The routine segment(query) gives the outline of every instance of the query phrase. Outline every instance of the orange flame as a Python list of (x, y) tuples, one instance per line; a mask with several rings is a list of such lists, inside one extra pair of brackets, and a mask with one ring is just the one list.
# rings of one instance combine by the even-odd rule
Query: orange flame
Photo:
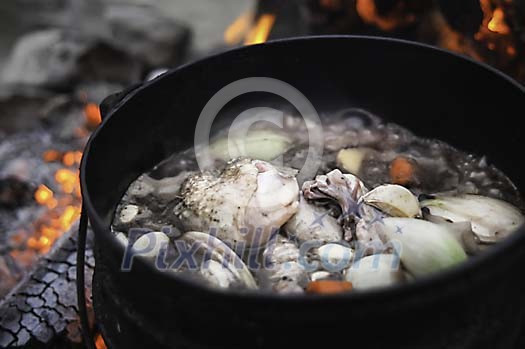
[(276, 16), (272, 14), (262, 14), (258, 20), (257, 24), (251, 29), (246, 38), (244, 44), (247, 45), (262, 43), (266, 41), (271, 31), (275, 21)]
[(107, 347), (101, 334), (97, 334), (97, 336), (95, 338), (95, 345), (97, 349), (107, 349)]
[(384, 31), (390, 31), (413, 22), (416, 18), (414, 14), (404, 13), (398, 9), (394, 10), (392, 14), (384, 16), (380, 16), (377, 11), (377, 9), (374, 0), (357, 0), (356, 6), (356, 10), (362, 20), (366, 23), (377, 27)]
[(510, 34), (511, 31), (508, 25), (506, 24), (505, 19), (505, 14), (502, 8), (496, 8), (494, 11), (493, 15), (489, 22), (487, 26), (490, 31), (501, 34), (505, 35)]
[(503, 7), (497, 7), (493, 5), (493, 1), (489, 0), (480, 0), (480, 2), (484, 17), (482, 24), (479, 30), (475, 35), (476, 40), (484, 43), (489, 50), (497, 52), (502, 55), (506, 55), (508, 58), (512, 58), (517, 54), (516, 47), (516, 42), (513, 37), (511, 29), (507, 22), (505, 17), (506, 15)]
[(99, 106), (97, 104), (93, 103), (87, 103), (84, 108), (84, 113), (86, 120), (87, 124), (92, 127), (96, 127), (100, 124), (102, 120)]
[(239, 43), (243, 38), (249, 29), (251, 25), (253, 18), (253, 13), (250, 11), (246, 11), (239, 16), (235, 21), (230, 24), (224, 33), (224, 41), (229, 45), (234, 45)]

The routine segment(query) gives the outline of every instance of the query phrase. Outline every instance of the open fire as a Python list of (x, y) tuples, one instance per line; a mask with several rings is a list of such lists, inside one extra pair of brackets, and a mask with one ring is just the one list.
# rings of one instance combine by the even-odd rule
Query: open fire
[[(71, 231), (79, 218), (81, 210), (81, 195), (78, 169), (82, 158), (82, 148), (89, 135), (101, 121), (100, 110), (96, 104), (84, 102), (84, 107), (75, 111), (72, 118), (77, 120), (71, 134), (73, 138), (68, 142), (58, 144), (56, 149), (51, 148), (43, 150), (40, 155), (42, 163), (41, 168), (48, 167), (44, 172), (49, 172), (41, 183), (37, 183), (32, 196), (34, 201), (32, 207), (36, 205), (40, 208), (30, 208), (30, 218), (26, 223), (22, 223), (18, 231), (10, 232), (8, 245), (10, 250), (8, 254), (15, 266), (13, 270), (18, 271), (15, 277), (20, 278), (25, 274), (32, 271), (41, 257), (52, 258), (49, 263), (53, 266), (60, 266), (59, 262), (50, 262), (57, 257), (57, 252), (51, 252), (57, 241), (65, 234)], [(62, 312), (63, 321), (70, 322), (70, 327), (67, 332), (70, 339), (75, 342), (80, 340), (74, 326), (77, 322), (71, 322), (75, 315)], [(62, 284), (58, 282), (56, 287), (68, 288), (64, 295), (56, 291), (58, 296), (68, 298), (71, 291), (68, 276), (62, 276), (66, 278)], [(97, 340), (97, 348), (106, 348), (101, 337)], [(59, 275), (57, 271), (50, 268), (51, 275)], [(30, 282), (35, 282), (39, 279), (30, 279)], [(57, 322), (50, 325), (60, 326)]]
[[(242, 13), (224, 32), (224, 40), (227, 45), (256, 44), (272, 39), (313, 34), (355, 34), (393, 36), (428, 43), (471, 56), (475, 59), (488, 63), (520, 80), (525, 82), (525, 4), (520, 0), (483, 0), (466, 2), (406, 0), (389, 1), (381, 0), (314, 0), (295, 5), (301, 7), (295, 12), (278, 2), (260, 0), (255, 11)], [(292, 31), (283, 28), (279, 23), (297, 21), (297, 13), (307, 13), (301, 20), (308, 24), (304, 26), (295, 26), (304, 30)]]
[[(183, 62), (190, 43), (190, 27), (154, 6), (97, 1), (61, 1), (41, 7), (35, 4), (31, 14), (20, 4), (0, 5), (0, 13), (6, 8), (18, 24), (2, 38), (13, 47), (2, 60), (0, 75), (0, 347), (36, 347), (68, 347), (73, 342), (77, 346), (81, 343), (75, 290), (76, 246), (76, 228), (81, 208), (81, 200), (78, 169), (84, 146), (90, 134), (102, 122), (98, 104), (107, 96), (142, 80), (153, 70), (177, 65)], [(94, 265), (90, 234), (87, 241), (86, 262), (86, 296), (90, 313), (91, 282)], [(100, 334), (97, 338), (97, 348), (105, 348)], [(26, 24), (18, 26), (21, 16)]]
[(257, 17), (250, 11), (248, 11), (241, 14), (226, 30), (224, 34), (224, 41), (229, 45), (235, 45), (242, 42), (245, 45), (257, 44), (267, 41), (273, 26), (276, 18), (275, 14), (264, 13)]
[[(61, 152), (50, 148), (42, 154), (43, 161), (50, 163), (59, 163), (62, 167), (55, 171), (53, 183), (41, 183), (34, 193), (34, 200), (44, 208), (41, 214), (27, 229), (34, 232), (27, 238), (27, 230), (14, 234), (12, 238), (19, 247), (11, 252), (12, 256), (24, 266), (29, 267), (39, 255), (46, 254), (57, 239), (70, 229), (80, 216), (81, 206), (81, 197), (78, 167), (83, 153), (78, 149)], [(85, 120), (85, 128), (77, 130), (77, 134), (86, 135), (101, 122), (100, 110), (96, 104), (86, 103), (84, 110)]]

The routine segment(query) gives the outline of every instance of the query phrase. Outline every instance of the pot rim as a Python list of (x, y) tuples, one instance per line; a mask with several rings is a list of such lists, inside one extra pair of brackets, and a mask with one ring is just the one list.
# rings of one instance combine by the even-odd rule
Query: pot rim
[[(184, 278), (178, 278), (171, 273), (166, 278), (192, 288), (198, 288), (201, 292), (220, 297), (262, 302), (266, 301), (277, 302), (316, 302), (320, 300), (328, 301), (367, 302), (385, 298), (398, 299), (401, 294), (405, 297), (414, 293), (420, 294), (427, 291), (437, 294), (456, 291), (451, 281), (464, 281), (477, 269), (503, 260), (508, 252), (520, 244), (525, 245), (525, 225), (522, 225), (511, 235), (478, 256), (471, 257), (466, 261), (454, 267), (427, 275), (405, 284), (399, 284), (383, 288), (329, 295), (281, 294), (266, 292), (251, 292), (232, 290), (215, 289)], [(432, 51), (437, 54), (448, 55), (478, 66), (513, 85), (525, 95), (525, 87), (509, 76), (486, 63), (477, 61), (465, 55), (427, 44), (401, 39), (385, 37), (356, 35), (318, 35), (272, 40), (259, 44), (239, 47), (216, 53), (171, 69), (166, 73), (154, 79), (143, 84), (129, 93), (112, 108), (99, 126), (91, 135), (85, 147), (80, 167), (80, 180), (83, 205), (87, 212), (91, 223), (112, 234), (109, 240), (114, 250), (123, 250), (122, 246), (111, 232), (110, 227), (105, 227), (100, 216), (93, 206), (86, 181), (86, 169), (88, 165), (91, 146), (98, 134), (104, 126), (121, 108), (126, 103), (137, 96), (145, 89), (170, 75), (174, 74), (191, 66), (204, 63), (217, 57), (239, 52), (252, 50), (256, 47), (272, 46), (304, 41), (331, 40), (357, 40), (395, 43)], [(153, 273), (162, 273), (154, 268), (150, 263), (146, 263)]]

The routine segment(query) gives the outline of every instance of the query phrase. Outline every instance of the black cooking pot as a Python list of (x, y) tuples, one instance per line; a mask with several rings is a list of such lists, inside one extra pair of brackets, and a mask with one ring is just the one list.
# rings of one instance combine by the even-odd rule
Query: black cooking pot
[[(95, 312), (109, 348), (152, 348), (321, 347), (329, 348), (338, 343), (350, 347), (363, 344), (367, 347), (390, 348), (515, 348), (522, 327), (525, 289), (521, 270), (525, 261), (525, 229), (521, 230), (485, 253), (453, 269), (420, 279), (413, 283), (376, 291), (330, 296), (296, 296), (256, 295), (214, 291), (165, 275), (136, 259), (130, 272), (119, 271), (124, 250), (110, 232), (110, 223), (116, 207), (129, 184), (138, 176), (172, 153), (192, 144), (196, 122), (201, 110), (214, 94), (229, 83), (248, 77), (271, 77), (291, 84), (309, 99), (321, 115), (346, 107), (360, 107), (406, 127), (423, 137), (439, 138), (463, 150), (485, 155), (521, 188), (525, 188), (525, 173), (520, 163), (523, 131), (518, 125), (524, 110), (525, 88), (488, 66), (436, 48), (392, 39), (337, 36), (285, 40), (236, 49), (178, 68), (130, 92), (107, 115), (87, 146), (81, 168), (82, 195), (96, 239), (96, 266), (94, 296)], [(236, 99), (224, 109), (236, 110), (253, 102), (254, 96)], [(255, 100), (275, 106), (279, 99), (260, 93)]]

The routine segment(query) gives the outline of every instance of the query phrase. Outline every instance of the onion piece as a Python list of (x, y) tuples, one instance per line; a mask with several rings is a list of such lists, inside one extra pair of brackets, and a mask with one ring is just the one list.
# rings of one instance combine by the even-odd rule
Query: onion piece
[(407, 270), (417, 277), (454, 266), (466, 260), (467, 256), (461, 245), (449, 230), (441, 225), (417, 219), (405, 218), (384, 218), (381, 230), (384, 239), (388, 241), (393, 246)]
[(211, 144), (209, 149), (211, 154), (214, 158), (220, 159), (226, 161), (240, 157), (247, 157), (267, 161), (273, 160), (286, 152), (292, 144), (292, 140), (285, 135), (271, 130), (253, 130), (242, 136), (232, 135), (232, 136), (220, 138)]
[(390, 254), (379, 254), (365, 257), (356, 262), (349, 268), (345, 272), (345, 280), (351, 282), (355, 289), (358, 290), (382, 287), (393, 285), (402, 282), (404, 279), (404, 274), (400, 265), (398, 256)]
[(494, 243), (506, 237), (515, 231), (525, 223), (524, 217), (520, 210), (512, 205), (504, 201), (478, 195), (465, 194), (460, 196), (436, 196), (431, 199), (427, 200), (421, 202), (421, 207), (428, 209), (432, 215), (442, 217), (452, 222), (471, 222), (473, 231), (482, 243)]
[(377, 208), (390, 216), (412, 218), (421, 216), (421, 212), (418, 199), (411, 191), (402, 186), (398, 185), (387, 184), (379, 186), (369, 192), (363, 196), (362, 200), (367, 204)]
[(370, 150), (366, 148), (348, 148), (346, 149), (341, 149), (338, 153), (336, 159), (338, 166), (351, 173), (355, 175), (358, 175), (360, 171), (362, 163), (366, 155)]

